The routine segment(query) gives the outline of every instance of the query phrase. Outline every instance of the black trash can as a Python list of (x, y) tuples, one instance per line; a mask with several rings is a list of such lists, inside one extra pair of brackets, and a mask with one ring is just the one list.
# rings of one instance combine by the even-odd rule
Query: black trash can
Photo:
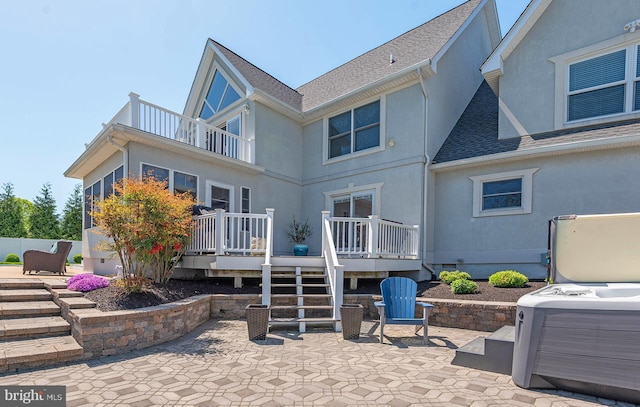
[(364, 310), (362, 304), (342, 304), (341, 309), (342, 326), (343, 338), (346, 340), (355, 339), (359, 338), (363, 316)]
[(269, 306), (261, 304), (249, 304), (246, 308), (246, 316), (249, 340), (265, 340), (268, 329), (269, 313)]

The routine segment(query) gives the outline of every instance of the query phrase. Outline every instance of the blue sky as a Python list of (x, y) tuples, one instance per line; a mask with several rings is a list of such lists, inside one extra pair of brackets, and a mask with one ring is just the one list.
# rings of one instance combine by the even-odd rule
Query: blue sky
[[(109, 121), (127, 103), (129, 91), (138, 93), (142, 99), (177, 112), (182, 111), (207, 39), (211, 37), (291, 87), (295, 88), (334, 68), (462, 3), (462, 0), (324, 0), (320, 2), (305, 0), (55, 0), (0, 1), (0, 139), (0, 183), (13, 182), (15, 196), (33, 201), (45, 183), (50, 182), (60, 212), (78, 180), (65, 178), (63, 174), (101, 129), (101, 123)], [(503, 36), (528, 4), (527, 0), (496, 0)]]

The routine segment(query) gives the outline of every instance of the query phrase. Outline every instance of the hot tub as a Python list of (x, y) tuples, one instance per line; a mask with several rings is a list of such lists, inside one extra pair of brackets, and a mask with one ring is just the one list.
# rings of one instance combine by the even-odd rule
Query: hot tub
[(555, 283), (520, 298), (517, 304), (516, 326), (512, 378), (516, 385), (526, 388), (556, 388), (636, 403), (640, 403), (640, 214), (618, 214), (557, 217), (550, 222), (550, 279)]

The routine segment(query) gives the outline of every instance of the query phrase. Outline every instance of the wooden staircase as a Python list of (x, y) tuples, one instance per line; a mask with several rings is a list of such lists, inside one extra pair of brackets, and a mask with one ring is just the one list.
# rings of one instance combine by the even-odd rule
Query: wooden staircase
[(280, 326), (298, 326), (299, 332), (306, 332), (307, 326), (329, 325), (334, 327), (337, 321), (334, 319), (331, 287), (324, 267), (302, 266), (282, 266), (273, 268), (271, 274), (270, 311), (270, 319), (269, 323), (271, 327)]
[(71, 326), (61, 315), (60, 303), (64, 301), (69, 308), (87, 307), (93, 304), (83, 298), (83, 294), (67, 290), (65, 282), (46, 283), (40, 280), (26, 279), (0, 279), (0, 372), (14, 371), (20, 369), (46, 366), (76, 360), (82, 357), (83, 349), (71, 335)]

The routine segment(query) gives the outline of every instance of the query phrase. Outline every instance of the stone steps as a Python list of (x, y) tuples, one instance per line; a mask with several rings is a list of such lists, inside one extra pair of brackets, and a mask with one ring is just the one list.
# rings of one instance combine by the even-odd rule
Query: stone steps
[(0, 350), (0, 372), (13, 371), (21, 369), (48, 366), (73, 361), (82, 357), (84, 351), (71, 334), (71, 326), (62, 316), (62, 307), (66, 309), (88, 308), (95, 307), (94, 303), (85, 299), (83, 294), (68, 290), (64, 281), (45, 282), (32, 279), (0, 279)]

